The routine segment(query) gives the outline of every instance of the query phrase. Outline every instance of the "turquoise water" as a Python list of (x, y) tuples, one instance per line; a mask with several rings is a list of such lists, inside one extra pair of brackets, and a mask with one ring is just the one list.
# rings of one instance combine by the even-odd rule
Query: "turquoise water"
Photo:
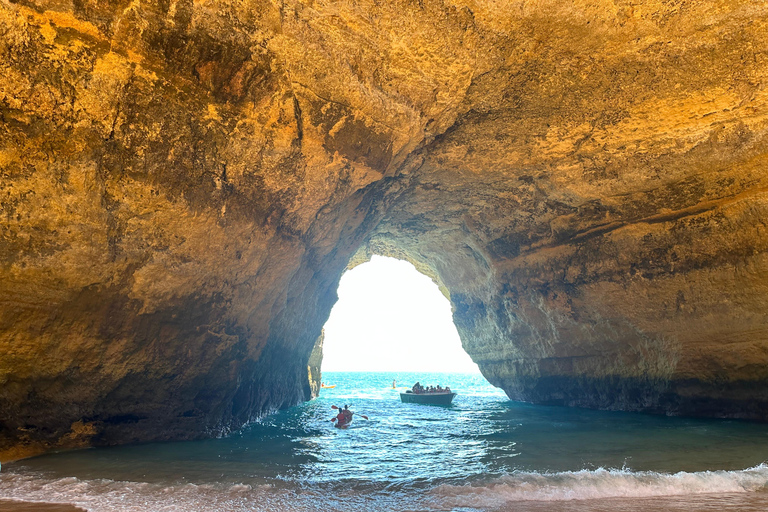
[[(322, 380), (337, 387), (322, 390), (319, 399), (267, 416), (228, 438), (191, 442), (161, 443), (54, 454), (5, 465), (0, 474), (0, 497), (73, 503), (92, 511), (301, 511), (334, 509), (377, 511), (423, 510), (490, 511), (514, 510), (535, 511), (767, 510), (768, 506), (768, 425), (731, 421), (695, 420), (528, 405), (512, 401), (478, 375), (443, 374), (325, 373)], [(414, 383), (450, 385), (458, 394), (451, 407), (402, 404), (391, 380), (405, 387)], [(357, 412), (350, 429), (334, 429), (332, 405), (346, 406)]]

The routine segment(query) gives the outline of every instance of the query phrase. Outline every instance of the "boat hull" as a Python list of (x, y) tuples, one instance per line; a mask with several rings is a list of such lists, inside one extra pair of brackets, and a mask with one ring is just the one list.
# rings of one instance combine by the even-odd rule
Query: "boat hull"
[(413, 393), (400, 393), (401, 401), (404, 403), (413, 403), (433, 405), (440, 405), (447, 406), (451, 404), (453, 399), (457, 394), (452, 392), (450, 393), (421, 393), (417, 394)]

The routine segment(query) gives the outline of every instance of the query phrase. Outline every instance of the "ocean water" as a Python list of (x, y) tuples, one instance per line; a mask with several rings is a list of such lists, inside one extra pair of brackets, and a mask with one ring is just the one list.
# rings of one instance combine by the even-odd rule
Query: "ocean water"
[[(92, 512), (199, 511), (204, 512), (277, 511), (295, 512), (337, 510), (360, 511), (621, 511), (732, 511), (747, 512), (768, 510), (768, 425), (734, 421), (686, 419), (530, 405), (512, 401), (478, 375), (451, 374), (325, 373), (322, 380), (337, 387), (322, 390), (319, 399), (268, 416), (226, 438), (191, 442), (157, 443), (52, 454), (4, 465), (0, 474), (0, 498), (76, 504)], [(400, 387), (415, 383), (448, 385), (459, 394), (450, 407), (400, 403), (398, 389), (392, 389), (393, 378)], [(350, 429), (333, 428), (334, 405), (346, 405), (357, 413)]]

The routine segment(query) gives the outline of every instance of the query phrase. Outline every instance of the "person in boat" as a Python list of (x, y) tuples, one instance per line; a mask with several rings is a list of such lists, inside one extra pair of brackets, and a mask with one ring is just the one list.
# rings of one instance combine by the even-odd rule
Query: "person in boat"
[(351, 423), (352, 419), (354, 413), (349, 409), (348, 405), (345, 405), (343, 410), (342, 412), (344, 415), (346, 419), (346, 423)]
[(419, 382), (416, 382), (412, 388), (413, 393), (417, 394), (421, 392), (422, 388)]
[(330, 422), (336, 422), (336, 427), (340, 428), (346, 426), (349, 422), (348, 418), (343, 409), (336, 407), (339, 411), (336, 417), (332, 418)]

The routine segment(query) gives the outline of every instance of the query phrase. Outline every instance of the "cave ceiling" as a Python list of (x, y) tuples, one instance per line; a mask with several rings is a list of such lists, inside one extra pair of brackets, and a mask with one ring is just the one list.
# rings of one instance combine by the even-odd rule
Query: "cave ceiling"
[(324, 1), (21, 1), (0, 3), (0, 411), (0, 459), (8, 460), (52, 449), (226, 434), (261, 415), (312, 397), (319, 382), (320, 331), (333, 305), (341, 273), (375, 253), (405, 258), (435, 280), (450, 299), (464, 347), (488, 379), (514, 399), (542, 403), (671, 414), (768, 419), (768, 231), (768, 5), (754, 0)]

